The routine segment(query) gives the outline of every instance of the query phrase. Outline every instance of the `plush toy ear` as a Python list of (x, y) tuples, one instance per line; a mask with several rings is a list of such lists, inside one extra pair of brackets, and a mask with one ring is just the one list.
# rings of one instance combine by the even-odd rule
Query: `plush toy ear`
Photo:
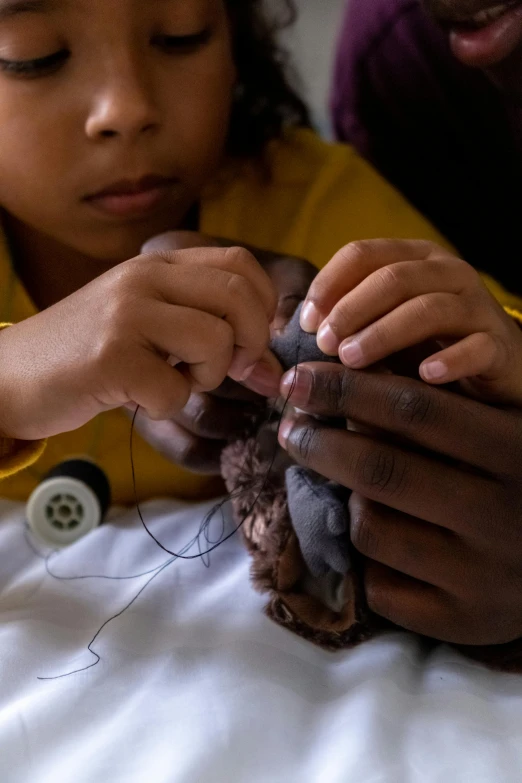
[[(279, 624), (328, 649), (340, 649), (369, 637), (372, 627), (365, 605), (356, 560), (352, 563), (349, 550), (348, 492), (343, 488), (289, 462), (287, 455), (279, 448), (274, 424), (266, 424), (249, 436), (228, 445), (222, 455), (222, 472), (231, 496), (236, 518), (243, 523), (243, 536), (252, 557), (252, 578), (256, 588), (270, 595), (266, 613)], [(337, 361), (318, 350), (315, 336), (306, 334), (299, 329), (300, 307), (286, 329), (273, 340), (272, 348), (286, 370), (303, 361)]]

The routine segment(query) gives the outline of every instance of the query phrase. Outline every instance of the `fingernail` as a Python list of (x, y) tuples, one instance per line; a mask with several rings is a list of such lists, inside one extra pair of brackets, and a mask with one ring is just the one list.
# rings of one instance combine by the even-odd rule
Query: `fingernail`
[(294, 426), (294, 421), (291, 419), (284, 419), (279, 428), (278, 435), (278, 439), (279, 443), (282, 447), (286, 449), (287, 442), (292, 430)]
[(278, 396), (281, 374), (271, 365), (264, 361), (261, 361), (256, 364), (246, 369), (239, 380), (255, 392), (267, 397)]
[(316, 333), (321, 323), (321, 316), (315, 305), (311, 302), (307, 302), (303, 306), (300, 317), (300, 325), (304, 332), (311, 333)]
[(280, 386), (280, 393), (283, 398), (287, 400), (291, 400), (295, 406), (306, 405), (309, 401), (312, 385), (312, 378), (310, 372), (302, 368), (295, 368), (285, 374), (282, 379)]
[(363, 363), (364, 357), (362, 349), (359, 342), (355, 340), (352, 340), (342, 345), (340, 352), (340, 357), (343, 364), (349, 367), (354, 368)]
[(427, 380), (435, 380), (440, 379), (448, 375), (448, 368), (446, 364), (440, 361), (433, 361), (422, 365), (421, 369), (421, 373), (423, 377)]
[(329, 325), (325, 324), (318, 332), (317, 341), (318, 346), (323, 353), (333, 356), (337, 354), (340, 342)]

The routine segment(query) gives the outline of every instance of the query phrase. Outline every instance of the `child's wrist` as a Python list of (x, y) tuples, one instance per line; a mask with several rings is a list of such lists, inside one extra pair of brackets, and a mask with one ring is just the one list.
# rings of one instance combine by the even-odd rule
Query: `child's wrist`
[(18, 409), (22, 396), (19, 382), (14, 382), (9, 369), (11, 362), (8, 346), (10, 340), (2, 333), (14, 324), (4, 323), (0, 325), (0, 438), (6, 441), (30, 441), (17, 431), (15, 420), (29, 422), (30, 416), (23, 414), (19, 416)]

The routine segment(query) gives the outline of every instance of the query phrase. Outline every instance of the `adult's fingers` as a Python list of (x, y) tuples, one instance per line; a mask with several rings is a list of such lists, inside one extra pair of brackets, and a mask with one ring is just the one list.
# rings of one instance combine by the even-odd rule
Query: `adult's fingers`
[(301, 324), (304, 330), (314, 333), (342, 296), (349, 292), (371, 274), (381, 267), (399, 262), (447, 258), (451, 256), (449, 252), (429, 241), (413, 240), (378, 239), (354, 242), (342, 248), (322, 270), (311, 285), (302, 313)]
[[(484, 517), (484, 507), (494, 508), (498, 500), (499, 488), (495, 480), (482, 477), (424, 455), (408, 451), (393, 444), (357, 433), (326, 427), (313, 418), (300, 416), (293, 420), (285, 420), (280, 428), (279, 441), (296, 462), (370, 499), (407, 514), (445, 528), (472, 540), (482, 540), (484, 536), (491, 537), (491, 527), (500, 521)], [(452, 498), (451, 507), (447, 502), (448, 497)]]
[(249, 403), (253, 405), (262, 405), (266, 401), (264, 397), (227, 377), (222, 384), (216, 389), (211, 392), (211, 396), (226, 400)]
[(240, 434), (260, 412), (261, 408), (255, 405), (236, 401), (230, 401), (212, 396), (208, 394), (193, 394), (186, 405), (175, 418), (176, 423), (191, 435), (201, 438), (224, 441), (231, 436)]
[(368, 561), (365, 566), (364, 579), (366, 598), (369, 608), (375, 613), (405, 629), (450, 643), (461, 644), (480, 644), (476, 629), (463, 622), (465, 616), (458, 610), (456, 601), (445, 592), (436, 587), (414, 579), (378, 563)]
[(349, 500), (350, 518), (350, 537), (355, 548), (367, 558), (414, 578), (457, 594), (466, 590), (465, 575), (462, 571), (465, 549), (463, 542), (455, 535), (444, 528), (424, 523), (420, 520), (369, 500), (354, 491)]
[(183, 467), (192, 472), (204, 475), (220, 475), (220, 458), (227, 441), (214, 440), (199, 437), (188, 431), (172, 420), (153, 421), (141, 412), (136, 418), (135, 425), (137, 432), (163, 456), (170, 461)]
[(367, 561), (365, 565), (364, 580), (367, 602), (372, 611), (396, 624), (413, 632), (453, 644), (478, 646), (507, 644), (520, 637), (520, 616), (509, 611), (505, 617), (497, 600), (489, 601), (487, 595), (483, 595), (480, 601), (469, 602), (438, 588), (407, 576), (374, 561)]
[(513, 414), (439, 388), (433, 388), (422, 382), (407, 378), (348, 369), (342, 366), (322, 363), (302, 364), (284, 376), (280, 392), (285, 399), (293, 389), (290, 400), (294, 406), (310, 414), (334, 419), (347, 418), (404, 438), (422, 447), (497, 475), (505, 473), (509, 476), (522, 459), (522, 434), (519, 422)]

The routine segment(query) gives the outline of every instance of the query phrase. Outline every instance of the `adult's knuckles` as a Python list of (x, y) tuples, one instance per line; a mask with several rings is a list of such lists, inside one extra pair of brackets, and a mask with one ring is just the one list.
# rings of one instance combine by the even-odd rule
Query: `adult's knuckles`
[(316, 368), (304, 370), (311, 374), (311, 390), (307, 408), (335, 418), (345, 418), (348, 414), (348, 402), (354, 394), (357, 381), (357, 377), (355, 373), (340, 366), (330, 365), (326, 367)]
[(384, 498), (391, 499), (399, 498), (405, 494), (411, 483), (410, 473), (411, 469), (408, 464), (407, 457), (400, 452), (379, 444), (373, 444), (369, 447), (363, 448), (357, 459), (355, 467), (356, 478), (359, 491), (376, 499)]
[(217, 466), (218, 460), (217, 452), (219, 451), (218, 441), (210, 444), (206, 440), (181, 430), (177, 436), (168, 447), (168, 453), (171, 460), (194, 472), (205, 472), (212, 467)]
[(190, 431), (196, 436), (205, 438), (214, 437), (217, 433), (221, 434), (223, 427), (221, 420), (219, 404), (209, 396), (202, 394), (200, 395), (192, 395), (180, 416), (182, 423), (190, 427)]
[(173, 419), (178, 412), (188, 401), (190, 394), (190, 387), (188, 383), (179, 384), (175, 394), (166, 394), (156, 398), (151, 401), (150, 406), (146, 408), (149, 418), (157, 422)]
[(352, 543), (357, 551), (369, 558), (376, 560), (378, 559), (380, 548), (378, 531), (376, 528), (376, 521), (372, 513), (366, 508), (361, 507), (356, 510), (352, 509), (350, 517), (350, 535)]
[(436, 427), (440, 422), (444, 421), (446, 412), (442, 396), (436, 394), (430, 389), (423, 388), (420, 384), (400, 385), (390, 382), (384, 392), (384, 413), (385, 419), (390, 419), (400, 431), (410, 432), (411, 431), (424, 433)]
[(177, 418), (181, 425), (198, 437), (215, 440), (225, 439), (234, 433), (243, 431), (247, 422), (251, 421), (253, 415), (250, 407), (239, 401), (233, 408), (223, 401), (206, 394), (194, 394), (189, 400), (188, 404)]
[(315, 464), (317, 455), (322, 453), (321, 447), (324, 441), (322, 428), (311, 424), (307, 426), (303, 425), (296, 425), (291, 434), (289, 443), (291, 454), (300, 464), (306, 466)]
[(202, 450), (199, 438), (187, 435), (183, 435), (178, 441), (175, 447), (175, 453), (178, 462), (189, 469), (195, 469), (202, 464)]

